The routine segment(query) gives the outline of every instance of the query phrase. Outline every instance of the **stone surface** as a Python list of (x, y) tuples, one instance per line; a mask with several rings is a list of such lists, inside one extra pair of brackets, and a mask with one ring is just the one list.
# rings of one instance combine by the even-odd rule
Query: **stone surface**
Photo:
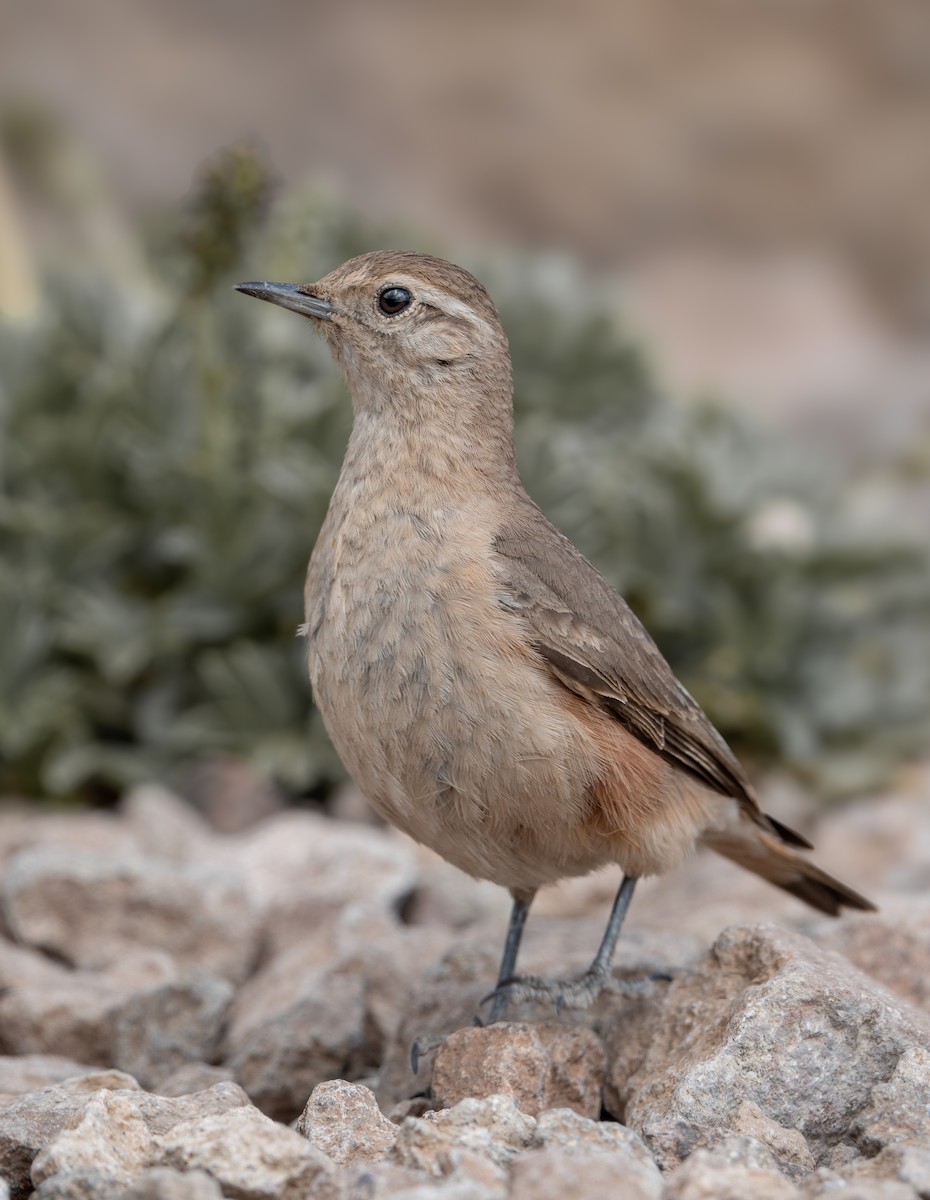
[(32, 1183), (37, 1186), (58, 1173), (77, 1172), (95, 1170), (116, 1183), (127, 1184), (140, 1173), (149, 1158), (153, 1142), (152, 1136), (131, 1093), (103, 1090), (93, 1094), (76, 1124), (62, 1131), (38, 1153), (31, 1166)]
[(316, 1085), (294, 1128), (339, 1165), (376, 1161), (384, 1157), (393, 1147), (397, 1137), (397, 1127), (382, 1114), (373, 1092), (366, 1087), (341, 1080), (333, 1080)]
[(501, 1023), (482, 1028), (465, 1028), (452, 1033), (436, 1051), (432, 1074), (432, 1093), (438, 1107), (448, 1108), (468, 1097), (481, 1098), (496, 1094), (509, 1095), (521, 1111), (533, 1116), (548, 1108), (566, 1107), (588, 1117), (598, 1117), (601, 1109), (601, 1084), (606, 1063), (603, 1046), (592, 1031), (581, 1026), (549, 1021), (531, 1025)]
[(403, 842), (389, 838), (378, 829), (336, 822), (311, 812), (290, 810), (266, 820), (240, 837), (226, 839), (217, 846), (217, 862), (223, 862), (244, 884), (256, 908), (263, 912), (266, 952), (270, 957), (305, 941), (308, 931), (324, 925), (350, 908), (392, 913), (416, 883), (413, 857)]
[(234, 1200), (304, 1200), (336, 1173), (335, 1165), (323, 1152), (310, 1145), (301, 1135), (271, 1120), (254, 1108), (244, 1107), (176, 1125), (156, 1141), (152, 1157), (154, 1164), (185, 1172), (204, 1171), (218, 1183), (223, 1193)]
[(852, 1135), (861, 1153), (870, 1158), (890, 1146), (905, 1143), (930, 1146), (930, 1049), (912, 1046), (901, 1055), (889, 1080), (878, 1084), (872, 1089), (868, 1104), (857, 1115), (852, 1126)]
[(560, 1200), (580, 1193), (588, 1200), (615, 1200), (622, 1196), (624, 1200), (658, 1200), (662, 1193), (661, 1175), (653, 1165), (654, 1178), (641, 1173), (625, 1154), (615, 1151), (596, 1153), (573, 1153), (554, 1148), (530, 1151), (522, 1155), (512, 1164), (511, 1175), (510, 1200)]
[(178, 1097), (212, 1088), (216, 1084), (234, 1080), (231, 1068), (199, 1062), (193, 1062), (182, 1065), (161, 1081), (156, 1090), (161, 1096)]
[(27, 1194), (31, 1189), (30, 1171), (36, 1155), (64, 1129), (79, 1120), (95, 1093), (101, 1088), (127, 1090), (138, 1088), (136, 1081), (122, 1073), (105, 1071), (71, 1079), (64, 1083), (23, 1095), (6, 1106), (0, 1115), (0, 1177), (8, 1181), (14, 1199)]
[(510, 1096), (493, 1096), (480, 1100), (468, 1099), (447, 1110), (427, 1113), (423, 1118), (406, 1117), (399, 1130), (394, 1150), (395, 1160), (402, 1165), (439, 1178), (448, 1175), (451, 1161), (463, 1151), (478, 1155), (503, 1168), (518, 1154), (532, 1144), (537, 1121), (518, 1110)]
[(653, 1035), (644, 1059), (631, 1069), (621, 1053), (625, 1028), (607, 1034), (608, 1054), (612, 1059), (605, 1102), (650, 1141), (650, 1127), (678, 1120), (700, 1127), (727, 1129), (733, 1113), (743, 1101), (751, 1101), (772, 1122), (801, 1132), (817, 1162), (828, 1162), (836, 1146), (850, 1143), (852, 1119), (867, 1105), (873, 1087), (890, 1079), (904, 1051), (927, 1043), (930, 1025), (924, 1014), (892, 996), (840, 958), (822, 950), (803, 937), (771, 926), (727, 929), (704, 962), (683, 973), (670, 987), (664, 1004), (650, 1015)]
[(145, 1088), (154, 1088), (185, 1064), (211, 1059), (217, 1052), (235, 991), (228, 981), (196, 967), (185, 972), (182, 977), (129, 997), (117, 1010), (114, 1017), (112, 1059), (120, 1068), (132, 1074)]
[(925, 896), (910, 896), (906, 899), (883, 904), (880, 914), (848, 914), (838, 921), (824, 921), (818, 924), (813, 933), (819, 943), (840, 953), (860, 969), (918, 1007), (930, 1011), (930, 900)]
[(0, 1102), (18, 1095), (63, 1082), (76, 1076), (96, 1073), (100, 1068), (57, 1055), (26, 1054), (17, 1056), (0, 1056)]
[(772, 1158), (760, 1145), (756, 1153), (742, 1143), (752, 1139), (734, 1139), (734, 1144), (725, 1141), (716, 1151), (696, 1150), (668, 1179), (665, 1194), (668, 1200), (749, 1200), (799, 1200), (800, 1194), (796, 1186), (779, 1173)]
[(47, 1179), (30, 1195), (34, 1200), (122, 1200), (125, 1188), (121, 1180), (113, 1179), (103, 1171), (91, 1168), (83, 1170), (62, 1172)]
[(203, 1171), (180, 1172), (163, 1167), (146, 1170), (123, 1192), (121, 1200), (222, 1200), (222, 1192), (216, 1181)]
[(257, 952), (258, 926), (253, 908), (242, 884), (231, 872), (190, 863), (174, 864), (142, 855), (114, 857), (53, 847), (24, 850), (9, 861), (0, 890), (7, 922), (17, 939), (81, 968), (100, 969), (115, 963), (129, 951), (150, 946), (169, 953), (178, 964), (201, 967), (230, 980), (241, 980), (250, 970)]
[(316, 949), (297, 946), (273, 961), (266, 970), (243, 987), (233, 1008), (224, 1054), (236, 1077), (262, 1111), (274, 1118), (289, 1121), (299, 1114), (316, 1083), (335, 1076), (357, 1072), (377, 1054), (374, 1049), (366, 1053), (366, 1012), (364, 979), (338, 962), (330, 966), (320, 966)]
[(105, 971), (71, 971), (29, 948), (0, 940), (0, 1048), (7, 1054), (56, 1054), (90, 1064), (112, 1062), (115, 1013), (134, 995), (160, 986), (176, 973), (172, 961), (157, 951), (131, 951)]
[(222, 1083), (204, 1092), (178, 1098), (154, 1096), (140, 1090), (135, 1080), (121, 1072), (109, 1071), (80, 1077), (21, 1096), (3, 1109), (0, 1119), (0, 1177), (9, 1180), (14, 1198), (26, 1195), (31, 1186), (30, 1173), (35, 1157), (65, 1130), (78, 1123), (95, 1097), (104, 1094), (129, 1100), (137, 1109), (151, 1134), (164, 1134), (179, 1122), (189, 1122), (206, 1115), (219, 1113), (249, 1105), (248, 1097), (236, 1084)]
[[(662, 1194), (662, 1177), (644, 1142), (633, 1130), (613, 1122), (588, 1120), (571, 1109), (551, 1109), (538, 1117), (532, 1139), (531, 1152), (515, 1160), (512, 1167), (515, 1194), (532, 1195), (532, 1187), (539, 1187), (540, 1194), (557, 1195), (555, 1180), (567, 1181), (583, 1177), (586, 1194), (591, 1189), (594, 1194), (616, 1195), (617, 1178), (622, 1178), (624, 1189), (637, 1200), (641, 1197), (655, 1200)], [(612, 1178), (614, 1191), (608, 1192)], [(552, 1183), (546, 1183), (551, 1171)]]

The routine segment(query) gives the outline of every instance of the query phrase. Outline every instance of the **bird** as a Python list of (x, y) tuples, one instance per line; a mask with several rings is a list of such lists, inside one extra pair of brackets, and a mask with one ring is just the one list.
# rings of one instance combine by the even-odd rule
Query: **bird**
[[(487, 997), (489, 1023), (501, 1019), (510, 1002), (526, 999), (583, 1009), (610, 986), (613, 954), (638, 878), (668, 872), (699, 846), (708, 847), (827, 914), (875, 908), (870, 901), (825, 872), (806, 856), (810, 842), (761, 810), (755, 790), (737, 757), (680, 681), (632, 609), (527, 495), (515, 461), (510, 351), (498, 312), (483, 284), (461, 266), (415, 251), (381, 251), (355, 256), (313, 284), (242, 282), (236, 290), (307, 317), (326, 341), (351, 393), (353, 422), (342, 468), (309, 562), (304, 595), (309, 675), (315, 704), (347, 770), (380, 816), (467, 873), (507, 888), (513, 901), (496, 985)], [(529, 907), (539, 888), (616, 863), (624, 872), (601, 943), (588, 969), (572, 978), (554, 979), (515, 973)]]

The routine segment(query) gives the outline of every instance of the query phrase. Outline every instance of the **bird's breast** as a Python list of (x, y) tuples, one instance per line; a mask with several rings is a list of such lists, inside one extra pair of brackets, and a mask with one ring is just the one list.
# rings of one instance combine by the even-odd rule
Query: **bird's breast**
[(599, 765), (600, 751), (560, 703), (562, 690), (531, 649), (519, 617), (502, 605), (502, 584), (493, 571), (492, 543), (496, 527), (490, 505), (475, 500), (414, 508), (373, 501), (330, 512), (311, 560), (306, 588), (309, 668), (315, 699), (337, 751), (360, 787), (386, 818), (471, 873), (513, 885), (520, 870), (514, 862), (537, 836), (578, 820)]

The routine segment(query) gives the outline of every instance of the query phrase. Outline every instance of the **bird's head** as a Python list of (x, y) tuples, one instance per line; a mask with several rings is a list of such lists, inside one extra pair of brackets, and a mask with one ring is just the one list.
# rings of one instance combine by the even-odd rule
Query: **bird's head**
[(301, 285), (259, 282), (237, 284), (238, 291), (276, 304), (310, 318), (325, 337), (350, 386), (357, 409), (368, 409), (420, 396), (461, 402), (465, 393), (494, 393), (498, 405), (502, 391), (510, 402), (510, 363), (507, 343), (496, 308), (483, 286), (467, 271), (445, 260), (413, 252), (377, 251), (351, 259), (314, 284)]

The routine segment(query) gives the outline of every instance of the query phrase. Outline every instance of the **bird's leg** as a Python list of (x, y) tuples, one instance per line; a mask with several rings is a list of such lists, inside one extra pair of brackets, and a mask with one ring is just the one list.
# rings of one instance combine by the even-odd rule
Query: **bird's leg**
[(502, 976), (496, 988), (481, 1003), (492, 1002), (492, 1018), (508, 1000), (518, 1001), (525, 1000), (552, 1001), (559, 1012), (565, 1007), (586, 1008), (611, 984), (610, 968), (617, 941), (637, 882), (637, 877), (626, 875), (616, 895), (606, 929), (597, 952), (589, 968), (580, 976), (564, 980), (553, 980), (532, 976), (504, 977), (502, 963)]
[(496, 986), (491, 995), (493, 1001), (487, 1019), (487, 1024), (492, 1024), (499, 1020), (507, 1006), (510, 996), (503, 986), (513, 978), (526, 920), (535, 892), (527, 894), (514, 892), (512, 908)]
[[(535, 892), (512, 892), (513, 901), (496, 988), (487, 999), (493, 998), (493, 1003), (486, 1023), (479, 1017), (475, 1018), (475, 1025), (492, 1024), (499, 1020), (511, 997), (503, 985), (513, 977), (526, 920)], [(416, 1038), (411, 1047), (411, 1065), (413, 1073), (417, 1074), (420, 1060), (437, 1049), (446, 1039), (445, 1035)]]

